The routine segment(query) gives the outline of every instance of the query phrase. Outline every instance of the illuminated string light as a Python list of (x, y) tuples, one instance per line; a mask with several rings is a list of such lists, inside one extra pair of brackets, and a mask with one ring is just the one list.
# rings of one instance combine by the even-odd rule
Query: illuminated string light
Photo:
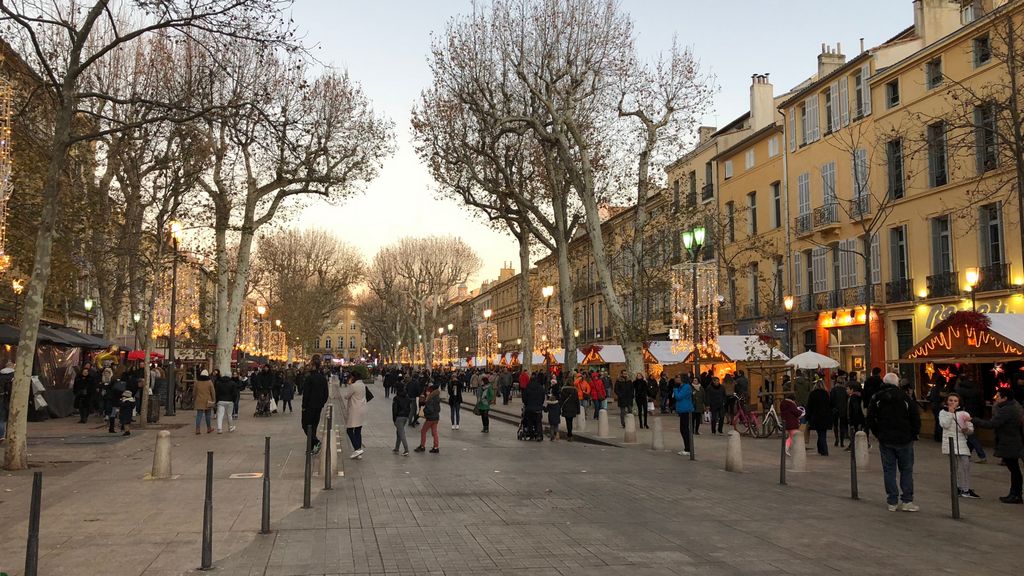
[(690, 321), (694, 317), (693, 302), (693, 266), (697, 267), (696, 289), (697, 293), (697, 345), (703, 358), (719, 355), (718, 339), (719, 335), (718, 320), (719, 295), (717, 266), (714, 262), (682, 263), (673, 270), (672, 291), (672, 301), (673, 309), (671, 334), (677, 338), (671, 338), (673, 351), (680, 352), (693, 348), (693, 328)]

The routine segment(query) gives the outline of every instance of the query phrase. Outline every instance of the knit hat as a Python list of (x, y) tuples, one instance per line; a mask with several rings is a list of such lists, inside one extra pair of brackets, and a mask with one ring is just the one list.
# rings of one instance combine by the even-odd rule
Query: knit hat
[(209, 374), (208, 370), (205, 369), (201, 371), (200, 376), (209, 376)]
[(883, 383), (891, 385), (899, 385), (899, 377), (896, 373), (889, 372), (884, 375), (883, 379)]

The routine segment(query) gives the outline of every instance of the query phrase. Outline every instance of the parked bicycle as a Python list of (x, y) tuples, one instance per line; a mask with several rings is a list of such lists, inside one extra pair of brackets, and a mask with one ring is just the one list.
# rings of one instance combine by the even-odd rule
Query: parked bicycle
[(750, 410), (746, 401), (733, 394), (731, 398), (736, 409), (731, 421), (733, 428), (743, 434), (756, 438), (768, 438), (785, 429), (773, 403), (762, 417), (757, 411)]

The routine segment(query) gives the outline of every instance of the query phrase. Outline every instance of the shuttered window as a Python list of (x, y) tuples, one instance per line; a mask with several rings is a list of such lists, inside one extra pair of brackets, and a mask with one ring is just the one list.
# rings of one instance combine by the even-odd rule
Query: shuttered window
[(848, 126), (850, 121), (849, 104), (849, 78), (845, 76), (840, 79), (838, 84), (839, 88), (839, 94), (838, 98), (839, 102), (839, 110), (840, 126), (843, 127)]
[(797, 113), (795, 108), (790, 108), (788, 116), (789, 146), (791, 152), (795, 152), (797, 148), (797, 140), (796, 119)]
[(864, 197), (870, 193), (868, 186), (868, 161), (866, 148), (859, 148), (854, 151), (853, 179), (854, 185), (854, 197), (858, 199)]
[(861, 85), (863, 113), (864, 116), (870, 115), (872, 112), (871, 92), (868, 80), (870, 75), (870, 64), (864, 64), (861, 69)]
[(793, 256), (794, 276), (794, 290), (796, 295), (800, 295), (804, 294), (803, 281), (803, 254), (800, 252), (794, 252)]
[(823, 189), (824, 205), (832, 205), (836, 203), (835, 161), (822, 165), (821, 172)]
[(798, 213), (801, 215), (809, 214), (811, 210), (810, 173), (803, 173), (798, 176)]
[(827, 292), (828, 287), (827, 276), (827, 253), (828, 249), (824, 247), (817, 247), (812, 250), (812, 267), (813, 293), (822, 293)]
[(879, 235), (874, 231), (870, 236), (870, 248), (869, 246), (871, 265), (871, 284), (881, 284), (881, 270), (880, 247)]

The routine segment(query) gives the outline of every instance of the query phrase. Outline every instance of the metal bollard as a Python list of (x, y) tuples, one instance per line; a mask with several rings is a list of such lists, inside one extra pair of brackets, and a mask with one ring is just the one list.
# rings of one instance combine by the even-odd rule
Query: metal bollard
[(859, 498), (858, 483), (856, 456), (856, 445), (850, 451), (850, 460), (851, 482), (851, 499), (858, 500)]
[(311, 496), (312, 458), (312, 448), (313, 426), (309, 425), (306, 429), (307, 436), (305, 465), (304, 478), (304, 483), (303, 504), (302, 508), (307, 509), (311, 508)]
[(333, 424), (333, 405), (329, 405), (327, 414), (326, 445), (325, 465), (323, 474), (324, 478), (324, 490), (332, 490), (332, 459), (335, 455), (331, 453), (336, 449), (332, 440), (334, 435)]
[(204, 571), (213, 569), (212, 557), (213, 515), (212, 495), (213, 489), (213, 451), (207, 451), (206, 491), (205, 495), (203, 525), (202, 540), (202, 563), (200, 569)]
[(786, 474), (786, 443), (788, 436), (788, 431), (783, 430), (780, 449), (780, 474), (779, 485), (787, 485)]
[(265, 436), (265, 449), (264, 468), (262, 488), (263, 492), (261, 527), (260, 534), (266, 534), (270, 533), (270, 453), (271, 437)]
[(948, 440), (949, 453), (950, 473), (950, 490), (952, 513), (952, 519), (961, 519), (960, 511), (958, 487), (957, 478), (957, 466), (955, 446), (955, 440), (951, 436)]
[(34, 472), (31, 498), (29, 524), (26, 550), (25, 571), (25, 576), (36, 576), (38, 568), (38, 558), (39, 530), (41, 503), (42, 472)]

